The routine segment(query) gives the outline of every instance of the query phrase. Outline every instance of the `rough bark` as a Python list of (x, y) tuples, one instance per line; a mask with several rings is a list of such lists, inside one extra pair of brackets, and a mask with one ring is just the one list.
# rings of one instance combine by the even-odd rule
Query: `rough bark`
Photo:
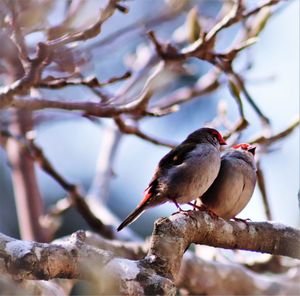
[(0, 234), (0, 269), (2, 273), (9, 274), (15, 279), (42, 279), (47, 280), (56, 278), (83, 279), (92, 280), (97, 286), (99, 293), (107, 293), (149, 295), (157, 294), (176, 295), (177, 288), (184, 288), (193, 293), (203, 293), (212, 294), (216, 291), (232, 294), (286, 294), (295, 293), (299, 287), (295, 281), (299, 276), (298, 267), (294, 269), (294, 275), (290, 272), (286, 274), (285, 280), (278, 282), (278, 278), (261, 276), (237, 264), (226, 264), (206, 261), (189, 252), (183, 257), (184, 253), (191, 243), (198, 243), (225, 248), (250, 250), (284, 255), (299, 258), (300, 234), (298, 230), (283, 225), (264, 222), (248, 222), (248, 226), (243, 222), (227, 221), (211, 218), (208, 214), (201, 212), (188, 212), (188, 214), (179, 213), (168, 218), (159, 219), (156, 223), (149, 245), (149, 250), (146, 257), (146, 245), (107, 240), (92, 234), (79, 231), (67, 239), (55, 241), (51, 244), (43, 244), (35, 242), (19, 241)]

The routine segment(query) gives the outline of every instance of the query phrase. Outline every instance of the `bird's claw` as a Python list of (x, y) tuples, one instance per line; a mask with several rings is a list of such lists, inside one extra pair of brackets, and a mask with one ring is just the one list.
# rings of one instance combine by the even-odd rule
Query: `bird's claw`
[(235, 217), (231, 219), (237, 222), (242, 222), (246, 225), (247, 229), (249, 229), (249, 225), (248, 222), (251, 222), (251, 219), (247, 218), (246, 219), (238, 218)]
[(212, 219), (217, 219), (220, 217), (212, 211), (208, 209), (204, 210), (207, 212)]
[(192, 215), (194, 211), (192, 210), (186, 210), (180, 209), (176, 212), (171, 214), (173, 215), (172, 216), (176, 214), (180, 213), (188, 217), (189, 217), (194, 220), (196, 221), (198, 220), (194, 217)]
[(217, 219), (220, 217), (216, 214), (203, 204), (200, 206), (196, 206), (197, 210), (206, 212), (212, 219)]

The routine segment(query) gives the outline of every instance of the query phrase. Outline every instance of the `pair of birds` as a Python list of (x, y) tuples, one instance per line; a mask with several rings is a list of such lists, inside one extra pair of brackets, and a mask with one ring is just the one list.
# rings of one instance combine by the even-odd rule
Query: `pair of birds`
[[(256, 181), (256, 169), (254, 157), (256, 147), (248, 144), (239, 144), (233, 147), (220, 158), (220, 145), (227, 145), (222, 136), (217, 130), (209, 128), (200, 128), (192, 133), (180, 144), (164, 156), (160, 161), (156, 169), (153, 177), (148, 186), (144, 192), (144, 197), (133, 212), (121, 223), (117, 230), (119, 231), (139, 217), (148, 208), (162, 204), (168, 201), (173, 202), (179, 211), (182, 211), (179, 204), (188, 204), (196, 208), (208, 210), (217, 216), (227, 219), (234, 218), (248, 203), (253, 193)], [(197, 199), (196, 203), (191, 202)]]

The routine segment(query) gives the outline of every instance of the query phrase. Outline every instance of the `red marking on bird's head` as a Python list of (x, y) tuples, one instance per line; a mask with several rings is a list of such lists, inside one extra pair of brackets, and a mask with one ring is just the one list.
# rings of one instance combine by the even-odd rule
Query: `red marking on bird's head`
[(240, 143), (242, 144), (238, 144), (232, 147), (232, 148), (237, 150), (239, 149), (247, 151), (253, 154), (254, 156), (255, 152), (256, 146), (246, 143)]
[(227, 145), (227, 144), (220, 133), (216, 130), (215, 129), (211, 129), (210, 134), (216, 137), (220, 145)]

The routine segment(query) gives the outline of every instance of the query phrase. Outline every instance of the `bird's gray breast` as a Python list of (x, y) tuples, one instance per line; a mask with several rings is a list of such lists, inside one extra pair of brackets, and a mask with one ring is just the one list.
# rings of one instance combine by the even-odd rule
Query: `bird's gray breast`
[(219, 174), (217, 178), (213, 184), (201, 199), (204, 204), (217, 215), (225, 219), (233, 218), (247, 205), (253, 193), (256, 181), (256, 175), (254, 166), (240, 158), (234, 157), (232, 155), (228, 155), (223, 158)]

